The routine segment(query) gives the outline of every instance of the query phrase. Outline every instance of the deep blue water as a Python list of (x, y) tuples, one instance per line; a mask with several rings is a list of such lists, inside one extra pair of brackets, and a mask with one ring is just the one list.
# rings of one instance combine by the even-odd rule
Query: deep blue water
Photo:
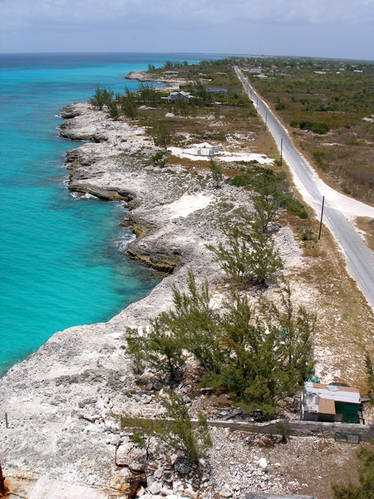
[(79, 144), (58, 137), (57, 127), (61, 121), (57, 116), (61, 107), (72, 102), (86, 100), (93, 94), (97, 86), (104, 86), (118, 92), (123, 91), (125, 87), (135, 88), (138, 83), (124, 80), (123, 75), (131, 70), (146, 69), (148, 64), (160, 65), (166, 60), (193, 60), (194, 56), (130, 54), (53, 54), (19, 55), (0, 55), (0, 375), (15, 362), (23, 359), (47, 340), (54, 332), (75, 325), (107, 320), (130, 303), (146, 295), (159, 279), (155, 273), (131, 261), (123, 255), (124, 244), (132, 237), (129, 230), (118, 226), (124, 215), (123, 205), (92, 199), (74, 199), (66, 188), (64, 181), (68, 177), (63, 162), (65, 152)]

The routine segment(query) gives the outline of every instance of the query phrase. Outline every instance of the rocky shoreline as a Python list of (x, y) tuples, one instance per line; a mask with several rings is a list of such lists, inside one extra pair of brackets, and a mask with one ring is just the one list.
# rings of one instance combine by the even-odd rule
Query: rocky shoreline
[[(122, 224), (130, 226), (139, 237), (129, 245), (127, 252), (131, 257), (165, 273), (166, 277), (142, 300), (132, 304), (106, 323), (78, 326), (54, 334), (46, 344), (24, 361), (12, 367), (0, 381), (0, 407), (8, 416), (8, 428), (2, 420), (0, 426), (0, 459), (6, 476), (30, 481), (30, 487), (41, 477), (98, 488), (104, 497), (125, 495), (135, 471), (117, 461), (118, 452), (126, 453), (127, 437), (120, 429), (118, 416), (124, 412), (147, 416), (159, 415), (161, 410), (155, 389), (139, 386), (132, 371), (130, 359), (125, 355), (123, 347), (126, 327), (142, 328), (155, 316), (172, 305), (171, 286), (184, 287), (187, 269), (192, 269), (196, 276), (209, 279), (212, 290), (220, 286), (217, 296), (218, 304), (222, 298), (222, 272), (213, 262), (206, 243), (215, 244), (221, 237), (215, 223), (228, 207), (250, 205), (250, 194), (225, 182), (218, 189), (209, 172), (186, 171), (182, 166), (160, 168), (150, 164), (149, 159), (157, 150), (146, 130), (133, 123), (109, 120), (105, 112), (94, 109), (88, 104), (76, 104), (65, 107), (61, 114), (65, 121), (61, 126), (61, 136), (73, 140), (90, 141), (67, 153), (66, 166), (69, 171), (69, 189), (81, 195), (88, 193), (104, 200), (123, 200), (130, 212)], [(236, 474), (232, 477), (229, 463), (222, 456), (221, 448), (235, 456), (244, 445), (223, 429), (214, 429), (211, 472), (197, 489), (192, 482), (176, 480), (153, 487), (154, 496), (195, 497), (241, 497), (244, 492), (254, 489), (275, 492), (288, 490), (287, 481), (275, 470), (271, 473), (259, 467), (253, 456), (239, 466)], [(286, 266), (298, 265), (302, 257), (289, 228), (282, 228), (276, 236)], [(150, 477), (148, 487), (163, 481)], [(180, 386), (181, 393), (188, 393), (189, 386)], [(223, 480), (227, 480), (231, 487), (223, 487)], [(95, 497), (92, 492), (84, 497)]]
[(181, 78), (175, 78), (175, 76), (168, 76), (164, 74), (152, 75), (151, 77), (147, 71), (132, 71), (125, 76), (126, 79), (131, 80), (135, 80), (144, 83), (162, 83), (164, 88), (170, 90), (175, 89), (179, 89), (179, 85), (186, 84), (186, 80)]

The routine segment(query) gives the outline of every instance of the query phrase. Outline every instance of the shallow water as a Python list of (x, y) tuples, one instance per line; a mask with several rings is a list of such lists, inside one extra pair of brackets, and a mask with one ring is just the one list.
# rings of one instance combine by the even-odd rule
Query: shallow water
[(64, 155), (67, 150), (80, 144), (59, 138), (56, 127), (62, 122), (57, 115), (61, 107), (72, 102), (86, 100), (99, 84), (118, 92), (126, 87), (135, 88), (138, 83), (123, 80), (123, 75), (132, 70), (146, 69), (148, 64), (161, 64), (166, 60), (184, 60), (187, 56), (102, 54), (50, 54), (46, 55), (0, 55), (0, 311), (0, 375), (15, 362), (23, 359), (47, 340), (54, 332), (74, 325), (105, 321), (130, 303), (144, 297), (160, 279), (155, 273), (129, 260), (123, 253), (126, 242), (133, 237), (129, 230), (118, 225), (125, 213), (121, 203), (110, 203), (95, 199), (75, 199), (66, 188), (67, 173), (63, 166)]

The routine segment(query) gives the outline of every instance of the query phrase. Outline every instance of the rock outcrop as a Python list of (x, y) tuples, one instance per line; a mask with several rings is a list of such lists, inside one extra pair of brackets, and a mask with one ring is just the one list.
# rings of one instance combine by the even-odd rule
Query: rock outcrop
[[(129, 359), (124, 350), (126, 327), (143, 328), (151, 318), (172, 306), (171, 285), (183, 287), (188, 267), (200, 278), (206, 277), (213, 286), (222, 276), (205, 245), (221, 238), (214, 221), (226, 211), (228, 201), (231, 205), (250, 204), (249, 193), (224, 183), (218, 190), (208, 174), (198, 176), (179, 167), (162, 169), (149, 165), (149, 158), (156, 150), (145, 130), (128, 122), (108, 120), (105, 112), (92, 109), (88, 104), (76, 104), (63, 109), (62, 116), (67, 118), (61, 127), (61, 135), (70, 139), (91, 141), (67, 153), (67, 167), (70, 173), (69, 188), (77, 193), (89, 193), (101, 198), (129, 201), (131, 210), (125, 222), (142, 236), (130, 244), (128, 252), (132, 257), (170, 274), (142, 300), (132, 304), (108, 322), (74, 327), (54, 334), (46, 344), (24, 361), (12, 367), (0, 381), (0, 408), (8, 414), (9, 428), (0, 422), (0, 455), (5, 475), (36, 479), (42, 476), (119, 492), (128, 486), (129, 470), (126, 466), (130, 457), (123, 447), (124, 436), (120, 429), (119, 416), (124, 412), (147, 416), (160, 413), (160, 406), (153, 391), (144, 390), (136, 384)], [(130, 471), (142, 472), (144, 463), (141, 455), (131, 455)], [(282, 240), (294, 258), (298, 250), (288, 232)]]

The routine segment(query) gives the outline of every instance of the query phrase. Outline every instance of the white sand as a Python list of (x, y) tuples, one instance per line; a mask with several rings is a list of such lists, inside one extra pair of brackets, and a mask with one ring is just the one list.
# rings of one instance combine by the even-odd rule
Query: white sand
[[(341, 212), (348, 220), (352, 221), (357, 217), (365, 217), (374, 218), (374, 207), (359, 201), (341, 193), (340, 193), (329, 186), (319, 177), (316, 171), (309, 166), (312, 172), (312, 176), (314, 177), (314, 182), (322, 196), (324, 196), (330, 207), (335, 208)], [(317, 205), (314, 199), (306, 189), (303, 183), (298, 177), (294, 176), (295, 183), (301, 195), (310, 205), (314, 207), (318, 214), (321, 206)]]
[(273, 164), (274, 160), (263, 154), (252, 153), (244, 152), (237, 153), (233, 152), (229, 152), (223, 151), (216, 155), (211, 157), (209, 156), (204, 156), (196, 154), (197, 149), (201, 147), (201, 144), (194, 144), (189, 148), (169, 147), (168, 150), (175, 156), (182, 158), (186, 158), (195, 161), (201, 160), (208, 161), (214, 159), (227, 162), (232, 161), (245, 161), (247, 162), (256, 160), (259, 164)]
[(193, 195), (184, 194), (182, 197), (168, 206), (168, 209), (172, 214), (170, 218), (172, 219), (180, 217), (186, 217), (193, 212), (207, 207), (212, 200), (212, 196), (207, 196), (201, 193)]

